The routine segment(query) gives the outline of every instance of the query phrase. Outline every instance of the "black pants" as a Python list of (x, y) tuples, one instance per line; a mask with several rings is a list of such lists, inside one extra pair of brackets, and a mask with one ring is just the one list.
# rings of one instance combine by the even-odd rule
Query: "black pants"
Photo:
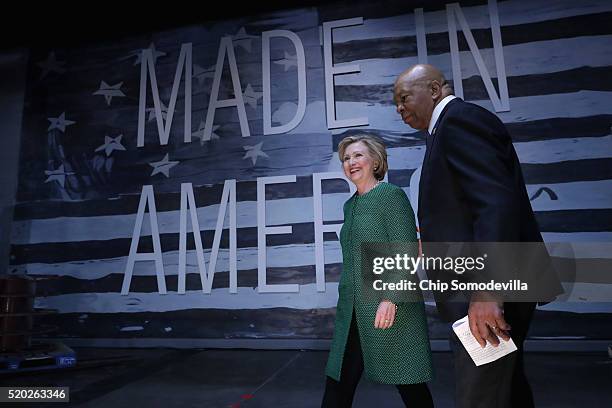
[(535, 307), (534, 303), (505, 303), (504, 308), (504, 317), (511, 327), (511, 336), (517, 347), (517, 351), (491, 363), (477, 367), (452, 331), (451, 338), (455, 368), (456, 390), (456, 407), (464, 408), (534, 408), (532, 391), (525, 375), (523, 357), (523, 344), (526, 337)]
[[(355, 391), (364, 369), (363, 359), (359, 336), (354, 311), (353, 312), (352, 319), (342, 364), (341, 377), (339, 382), (329, 377), (326, 378), (326, 385), (322, 403), (322, 408), (351, 408)], [(396, 386), (406, 407), (433, 408), (433, 403), (432, 398), (426, 383), (420, 383), (416, 384), (398, 384)]]

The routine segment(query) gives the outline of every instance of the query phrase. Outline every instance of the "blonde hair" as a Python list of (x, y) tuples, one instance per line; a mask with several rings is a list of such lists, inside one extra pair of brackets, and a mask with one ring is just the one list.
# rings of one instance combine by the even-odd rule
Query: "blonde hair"
[(352, 144), (358, 142), (362, 142), (367, 148), (368, 152), (371, 157), (377, 164), (374, 168), (374, 175), (377, 180), (382, 180), (388, 170), (388, 165), (386, 148), (383, 141), (378, 137), (368, 134), (364, 133), (346, 137), (339, 142), (338, 147), (338, 153), (340, 161), (343, 162), (343, 157), (347, 147)]

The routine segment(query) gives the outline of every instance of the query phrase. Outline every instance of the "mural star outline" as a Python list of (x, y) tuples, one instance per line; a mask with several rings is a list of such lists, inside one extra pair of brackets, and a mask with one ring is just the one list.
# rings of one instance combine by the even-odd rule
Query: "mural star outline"
[(126, 148), (121, 144), (121, 140), (124, 135), (121, 134), (113, 138), (105, 135), (105, 143), (95, 149), (95, 152), (104, 151), (107, 157), (110, 157), (113, 151), (117, 150), (118, 151), (126, 151)]
[(262, 98), (263, 93), (254, 91), (250, 83), (249, 83), (243, 93), (244, 100), (251, 108), (256, 109), (257, 105), (257, 101), (261, 98)]
[(170, 177), (169, 174), (170, 169), (180, 163), (177, 161), (169, 161), (169, 155), (167, 152), (162, 160), (155, 162), (150, 162), (149, 165), (154, 168), (150, 176), (154, 176), (155, 174), (162, 173), (168, 178)]
[[(196, 137), (200, 139), (200, 144), (203, 145), (206, 141), (204, 138), (205, 121), (201, 120), (198, 128), (196, 131), (192, 132), (192, 137)], [(216, 140), (220, 139), (219, 135), (214, 132), (222, 126), (220, 125), (213, 125), (211, 136), (210, 140)]]
[(233, 43), (241, 47), (245, 50), (250, 53), (252, 49), (252, 40), (259, 37), (247, 34), (245, 28), (242, 26), (236, 34), (232, 36)]
[(243, 146), (243, 147), (246, 152), (244, 156), (243, 155), (243, 159), (246, 159), (250, 158), (253, 166), (255, 165), (258, 157), (262, 157), (269, 158), (269, 157), (266, 153), (262, 151), (262, 147), (264, 142), (261, 142), (255, 145), (247, 145)]
[(135, 50), (131, 52), (129, 57), (128, 58), (132, 57), (136, 57), (136, 60), (133, 65), (140, 65), (142, 62), (142, 51), (147, 50), (151, 50), (152, 54), (153, 62), (154, 67), (158, 58), (166, 56), (166, 53), (161, 51), (156, 50), (155, 45), (152, 41), (148, 48), (141, 49), (139, 50)]
[(56, 117), (50, 117), (46, 119), (51, 122), (47, 130), (48, 131), (50, 131), (56, 129), (60, 130), (63, 133), (65, 133), (66, 127), (72, 125), (76, 123), (75, 121), (65, 119), (65, 112), (61, 112), (63, 113), (60, 116)]
[[(147, 111), (149, 115), (147, 121), (150, 122), (155, 120), (156, 116), (155, 107), (151, 107), (146, 109), (146, 113)], [(163, 120), (167, 120), (168, 107), (160, 100), (161, 107), (160, 109)]]
[(64, 189), (66, 176), (76, 174), (73, 172), (65, 172), (64, 165), (65, 164), (61, 164), (57, 169), (53, 170), (45, 170), (45, 175), (48, 176), (44, 183), (55, 181)]
[(51, 72), (57, 73), (58, 74), (62, 74), (66, 72), (66, 69), (63, 67), (66, 63), (63, 61), (58, 61), (53, 50), (48, 55), (46, 60), (36, 63), (41, 68), (42, 72), (40, 78), (41, 80)]
[(94, 92), (93, 95), (103, 95), (106, 101), (108, 107), (111, 105), (112, 97), (124, 97), (126, 96), (120, 89), (124, 82), (120, 82), (114, 85), (110, 85), (104, 81), (101, 81), (99, 89)]

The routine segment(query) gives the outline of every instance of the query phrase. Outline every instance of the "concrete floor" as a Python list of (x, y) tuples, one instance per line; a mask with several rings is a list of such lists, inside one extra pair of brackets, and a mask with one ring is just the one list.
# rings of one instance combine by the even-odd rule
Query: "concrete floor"
[[(75, 349), (82, 367), (63, 371), (45, 372), (6, 376), (0, 376), (1, 386), (70, 386), (71, 406), (98, 408), (191, 407), (247, 408), (264, 407), (286, 408), (318, 407), (323, 393), (326, 351), (191, 350), (155, 349), (101, 349), (83, 348)], [(612, 407), (612, 360), (604, 353), (527, 353), (526, 362), (538, 407)], [(395, 388), (362, 380), (355, 396), (354, 408), (389, 408), (403, 406)], [(453, 407), (453, 385), (451, 354), (437, 351), (434, 355), (437, 378), (430, 384), (436, 407)], [(24, 407), (37, 405), (19, 404)]]

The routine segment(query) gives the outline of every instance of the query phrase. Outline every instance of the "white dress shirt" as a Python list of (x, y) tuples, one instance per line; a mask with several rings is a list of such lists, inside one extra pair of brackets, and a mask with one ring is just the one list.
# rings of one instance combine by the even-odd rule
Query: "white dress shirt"
[(456, 96), (454, 95), (448, 95), (439, 102), (435, 107), (432, 113), (428, 129), (429, 134), (431, 135), (433, 131), (433, 129), (441, 113), (447, 104), (452, 100), (456, 98)]

